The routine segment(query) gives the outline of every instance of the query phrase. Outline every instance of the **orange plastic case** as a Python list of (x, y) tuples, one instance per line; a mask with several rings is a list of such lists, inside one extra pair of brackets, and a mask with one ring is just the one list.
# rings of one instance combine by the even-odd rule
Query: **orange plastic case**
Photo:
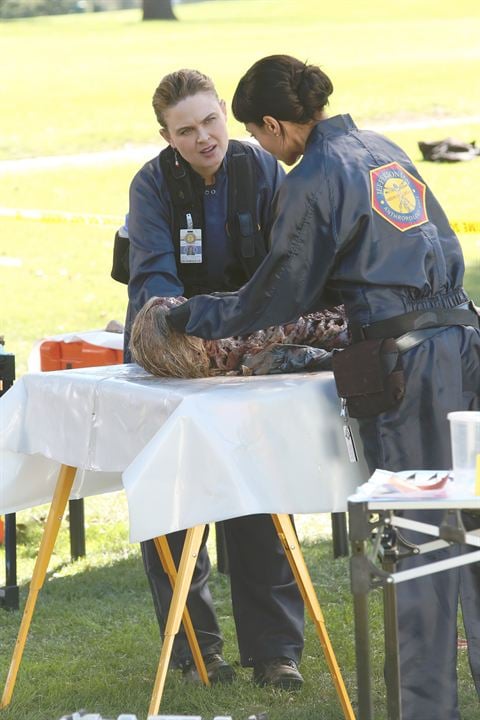
[(45, 371), (71, 369), (87, 367), (110, 365), (123, 363), (123, 350), (102, 347), (82, 341), (65, 342), (61, 341), (45, 341), (41, 343), (39, 350), (40, 354), (40, 370)]

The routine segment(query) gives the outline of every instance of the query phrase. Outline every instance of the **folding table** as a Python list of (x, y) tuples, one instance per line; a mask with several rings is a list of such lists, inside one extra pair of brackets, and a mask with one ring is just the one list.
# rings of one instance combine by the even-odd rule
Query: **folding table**
[[(354, 718), (324, 623), (288, 514), (345, 511), (347, 497), (367, 478), (365, 465), (349, 463), (332, 373), (253, 377), (220, 377), (192, 380), (160, 379), (147, 374), (136, 365), (115, 366), (28, 374), (22, 377), (0, 401), (0, 512), (9, 512), (52, 501), (2, 701), (4, 706), (10, 701), (33, 612), (68, 499), (126, 488), (132, 542), (154, 538), (174, 590), (150, 711), (153, 715), (158, 709), (173, 641), (182, 617), (201, 678), (209, 682), (184, 605), (205, 523), (256, 513), (270, 513), (319, 634), (346, 718)], [(179, 529), (188, 529), (184, 552), (177, 572), (162, 536)]]

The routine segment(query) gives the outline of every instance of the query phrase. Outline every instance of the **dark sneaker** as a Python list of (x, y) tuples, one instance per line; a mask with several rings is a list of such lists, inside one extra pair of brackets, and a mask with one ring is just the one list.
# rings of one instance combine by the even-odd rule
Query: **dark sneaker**
[[(221, 655), (214, 653), (203, 657), (209, 680), (211, 684), (220, 683), (230, 683), (235, 679), (236, 673), (232, 666), (225, 661)], [(196, 683), (201, 681), (193, 661), (187, 661), (182, 668), (182, 676), (185, 681)]]
[(253, 677), (253, 681), (260, 686), (264, 686), (269, 685), (273, 687), (288, 690), (299, 690), (303, 684), (303, 678), (299, 671), (295, 661), (286, 657), (276, 657), (254, 665)]

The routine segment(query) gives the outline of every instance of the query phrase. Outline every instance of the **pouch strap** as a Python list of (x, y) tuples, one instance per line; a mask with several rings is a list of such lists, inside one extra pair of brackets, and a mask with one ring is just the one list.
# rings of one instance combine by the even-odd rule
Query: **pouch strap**
[(404, 353), (410, 350), (445, 329), (445, 327), (440, 327), (438, 328), (427, 328), (423, 330), (412, 331), (396, 338), (396, 342), (400, 353)]
[(426, 311), (415, 311), (367, 325), (350, 324), (349, 329), (354, 343), (367, 339), (378, 339), (386, 337), (398, 337), (412, 331), (456, 325), (467, 325), (480, 329), (480, 322), (478, 314), (469, 304), (465, 304), (452, 309), (437, 308)]

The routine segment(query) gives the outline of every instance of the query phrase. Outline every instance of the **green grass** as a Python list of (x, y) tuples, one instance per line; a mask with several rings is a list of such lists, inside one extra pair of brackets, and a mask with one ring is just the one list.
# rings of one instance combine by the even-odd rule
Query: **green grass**
[[(218, 88), (229, 104), (237, 80), (253, 61), (268, 53), (286, 52), (320, 64), (332, 77), (336, 88), (332, 100), (332, 112), (352, 112), (360, 120), (431, 115), (435, 117), (477, 114), (480, 91), (480, 12), (477, 0), (461, 0), (450, 4), (428, 0), (387, 3), (370, 0), (360, 3), (344, 0), (329, 5), (315, 0), (233, 0), (177, 5), (178, 22), (165, 21), (142, 23), (139, 10), (11, 21), (0, 23), (0, 41), (9, 72), (3, 73), (0, 89), (0, 158), (55, 154), (153, 141), (158, 137), (149, 101), (161, 76), (177, 67), (198, 67), (215, 78)], [(239, 128), (232, 120), (232, 132)]]
[(8, 221), (0, 224), (4, 237), (1, 243), (2, 249), (10, 246), (8, 232), (13, 229), (17, 245), (13, 252), (20, 262), (20, 266), (2, 267), (0, 280), (2, 301), (1, 324), (6, 340), (6, 350), (14, 353), (18, 377), (26, 371), (28, 357), (36, 339), (73, 330), (103, 329), (111, 318), (123, 321), (126, 304), (126, 288), (109, 278), (111, 266), (111, 251), (114, 228), (110, 227), (83, 225), (74, 223), (66, 225)]
[[(455, 126), (435, 126), (439, 118), (477, 115), (480, 92), (480, 10), (475, 0), (440, 5), (432, 0), (382, 4), (375, 0), (357, 3), (344, 0), (328, 6), (315, 0), (298, 0), (294, 3), (275, 0), (218, 1), (176, 5), (179, 21), (142, 23), (139, 10), (37, 18), (0, 23), (0, 40), (7, 69), (0, 85), (0, 159), (55, 154), (59, 155), (159, 142), (156, 123), (150, 103), (153, 90), (163, 74), (181, 66), (196, 66), (213, 76), (228, 105), (238, 78), (255, 59), (270, 52), (288, 52), (322, 65), (335, 81), (330, 113), (351, 112), (359, 125), (425, 121), (425, 128), (387, 132), (411, 154), (452, 220), (478, 220), (479, 160), (451, 166), (420, 162), (417, 140), (436, 140), (451, 134), (466, 140), (479, 140), (480, 123), (466, 120)], [(35, 340), (55, 333), (103, 327), (109, 319), (124, 320), (126, 290), (110, 279), (111, 245), (115, 225), (26, 221), (0, 218), (0, 332), (6, 336), (6, 349), (16, 355), (18, 376), (26, 372), (28, 355)], [(123, 217), (128, 205), (128, 184), (141, 162), (124, 161), (112, 165), (0, 172), (1, 203), (3, 207), (50, 210)], [(467, 264), (466, 288), (480, 301), (480, 234), (462, 235)], [(231, 135), (244, 136), (244, 128), (230, 118)]]
[[(3, 69), (0, 91), (0, 160), (50, 154), (62, 155), (159, 141), (150, 99), (156, 85), (163, 74), (181, 66), (195, 66), (212, 75), (228, 106), (237, 80), (252, 62), (267, 53), (286, 52), (322, 65), (335, 81), (330, 113), (351, 112), (359, 126), (424, 120), (425, 128), (386, 132), (411, 155), (452, 221), (478, 220), (479, 160), (452, 166), (421, 162), (417, 141), (440, 139), (449, 135), (480, 142), (480, 123), (466, 120), (445, 128), (437, 124), (442, 118), (479, 115), (480, 77), (480, 11), (477, 0), (440, 3), (428, 0), (394, 3), (303, 0), (221, 0), (176, 6), (179, 22), (142, 23), (138, 11), (44, 18), (0, 23)], [(159, 654), (158, 632), (137, 546), (128, 544), (125, 499), (118, 494), (86, 499), (87, 557), (71, 565), (66, 530), (62, 530), (46, 583), (42, 591), (11, 706), (0, 713), (1, 720), (56, 720), (65, 712), (84, 707), (110, 718), (128, 710), (145, 718)], [(28, 355), (35, 340), (51, 334), (102, 327), (111, 319), (123, 320), (127, 290), (109, 278), (112, 240), (116, 224), (57, 222), (0, 219), (0, 334), (6, 335), (6, 349), (16, 355), (18, 376), (26, 372)], [(239, 670), (240, 680), (230, 689), (185, 688), (175, 673), (169, 674), (163, 707), (165, 712), (201, 714), (208, 718), (224, 713), (243, 720), (252, 712), (267, 709), (271, 720), (339, 720), (342, 716), (316, 635), (308, 622), (303, 668), (306, 688), (296, 697), (251, 687), (249, 671)], [(45, 170), (0, 172), (1, 206), (13, 208), (52, 210), (113, 216), (120, 221), (128, 205), (128, 184), (141, 162), (127, 161), (115, 164)], [(348, 689), (355, 696), (352, 613), (347, 560), (332, 561), (328, 528), (317, 519), (303, 529), (304, 549)], [(20, 513), (19, 572), (23, 605), (45, 514), (44, 507)], [(212, 588), (226, 639), (226, 655), (233, 661), (237, 656), (227, 579), (214, 575)], [(372, 594), (375, 705), (385, 717), (379, 593)], [(467, 263), (466, 287), (480, 305), (480, 233), (460, 236)], [(18, 613), (0, 613), (0, 686), (4, 680), (20, 619)], [(460, 658), (460, 691), (463, 720), (478, 718), (478, 705), (464, 654)], [(229, 118), (231, 135), (242, 136), (244, 129)]]
[[(110, 718), (124, 712), (135, 713), (140, 720), (146, 717), (160, 651), (159, 637), (150, 595), (138, 548), (128, 543), (125, 499), (122, 492), (86, 499), (87, 556), (73, 564), (69, 560), (68, 532), (65, 526), (61, 530), (46, 582), (40, 594), (11, 704), (1, 712), (1, 720), (58, 720), (62, 714), (82, 707)], [(306, 642), (301, 669), (305, 679), (305, 687), (296, 695), (253, 687), (250, 669), (240, 669), (231, 609), (228, 578), (213, 572), (211, 585), (217, 612), (225, 639), (225, 656), (236, 664), (239, 680), (228, 688), (209, 688), (184, 686), (178, 672), (169, 671), (161, 708), (162, 713), (201, 715), (208, 720), (218, 714), (232, 715), (235, 720), (244, 720), (254, 711), (267, 710), (269, 720), (340, 720), (343, 716), (318, 638), (309, 618), (306, 623)], [(296, 517), (300, 538), (337, 659), (354, 707), (356, 700), (356, 681), (353, 636), (353, 619), (347, 559), (332, 560), (329, 515)], [(19, 512), (19, 575), (22, 609), (47, 508)], [(376, 591), (370, 595), (370, 613), (374, 703), (378, 717), (385, 717), (385, 690), (382, 677), (383, 645), (381, 595)], [(20, 613), (0, 611), (0, 639), (2, 650), (0, 682), (2, 686), (20, 622)], [(477, 720), (478, 703), (463, 652), (460, 658), (460, 698), (463, 720)], [(215, 561), (215, 548), (212, 536), (209, 541), (210, 554)]]

